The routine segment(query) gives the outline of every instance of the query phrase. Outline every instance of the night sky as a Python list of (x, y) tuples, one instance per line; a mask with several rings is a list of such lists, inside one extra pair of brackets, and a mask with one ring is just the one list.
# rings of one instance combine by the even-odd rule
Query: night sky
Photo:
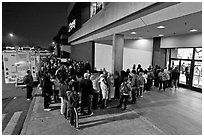
[[(2, 39), (3, 43), (7, 43), (7, 44), (11, 43), (18, 44), (18, 43), (22, 44), (26, 43), (30, 44), (35, 44), (36, 46), (47, 47), (52, 43), (52, 40), (54, 36), (56, 36), (60, 28), (67, 25), (67, 15), (68, 15), (70, 11), (70, 7), (71, 3), (69, 2), (2, 2)], [(9, 33), (13, 33), (14, 37), (11, 39), (9, 35)]]

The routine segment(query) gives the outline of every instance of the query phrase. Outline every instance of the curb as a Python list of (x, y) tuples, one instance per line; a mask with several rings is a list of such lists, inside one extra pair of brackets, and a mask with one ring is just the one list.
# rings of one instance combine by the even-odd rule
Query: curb
[[(23, 125), (22, 129), (20, 133), (20, 135), (26, 135), (27, 130), (29, 122), (30, 122), (32, 112), (33, 112), (34, 105), (36, 101), (36, 98), (38, 97), (33, 97), (32, 101), (29, 108), (26, 118)], [(37, 86), (35, 90), (34, 95), (38, 92), (39, 88), (39, 86)]]

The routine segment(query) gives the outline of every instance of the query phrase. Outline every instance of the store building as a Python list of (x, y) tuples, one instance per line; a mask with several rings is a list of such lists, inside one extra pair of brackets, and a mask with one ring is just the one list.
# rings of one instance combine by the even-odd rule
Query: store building
[[(158, 65), (162, 67), (173, 67), (178, 66), (181, 73), (179, 81), (180, 84), (201, 91), (202, 87), (202, 2), (112, 2), (93, 2), (81, 3), (79, 2), (74, 5), (72, 10), (68, 17), (68, 42), (71, 46), (71, 52), (70, 57), (77, 60), (89, 61), (96, 69), (106, 68), (109, 72), (122, 71), (120, 70), (132, 69), (133, 64), (141, 64), (143, 68), (147, 68), (150, 65)], [(185, 70), (188, 71), (190, 78), (186, 80)]]

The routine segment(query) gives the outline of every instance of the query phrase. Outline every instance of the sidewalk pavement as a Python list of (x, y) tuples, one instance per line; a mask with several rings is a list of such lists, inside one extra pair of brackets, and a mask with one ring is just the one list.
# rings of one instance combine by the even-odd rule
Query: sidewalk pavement
[(144, 117), (142, 115), (138, 114), (136, 109), (136, 105), (129, 105), (125, 111), (117, 108), (118, 102), (110, 102), (109, 107), (105, 109), (101, 109), (93, 110), (94, 115), (90, 117), (86, 116), (79, 116), (79, 129), (75, 129), (74, 127), (70, 125), (69, 121), (65, 119), (63, 115), (60, 115), (60, 103), (52, 104), (50, 106), (52, 110), (48, 112), (44, 111), (43, 104), (43, 97), (40, 96), (40, 90), (37, 88), (33, 99), (27, 116), (21, 133), (23, 135), (143, 135), (141, 134), (149, 135), (153, 134), (154, 135), (159, 135), (164, 134), (163, 131), (158, 128)]

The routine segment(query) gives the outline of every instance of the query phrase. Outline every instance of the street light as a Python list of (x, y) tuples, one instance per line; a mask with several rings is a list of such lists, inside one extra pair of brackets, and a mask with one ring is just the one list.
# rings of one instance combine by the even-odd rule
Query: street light
[(9, 35), (11, 39), (11, 46), (13, 43), (13, 37), (14, 37), (13, 33), (9, 33)]
[(9, 36), (11, 37), (15, 36), (11, 33), (9, 33)]

